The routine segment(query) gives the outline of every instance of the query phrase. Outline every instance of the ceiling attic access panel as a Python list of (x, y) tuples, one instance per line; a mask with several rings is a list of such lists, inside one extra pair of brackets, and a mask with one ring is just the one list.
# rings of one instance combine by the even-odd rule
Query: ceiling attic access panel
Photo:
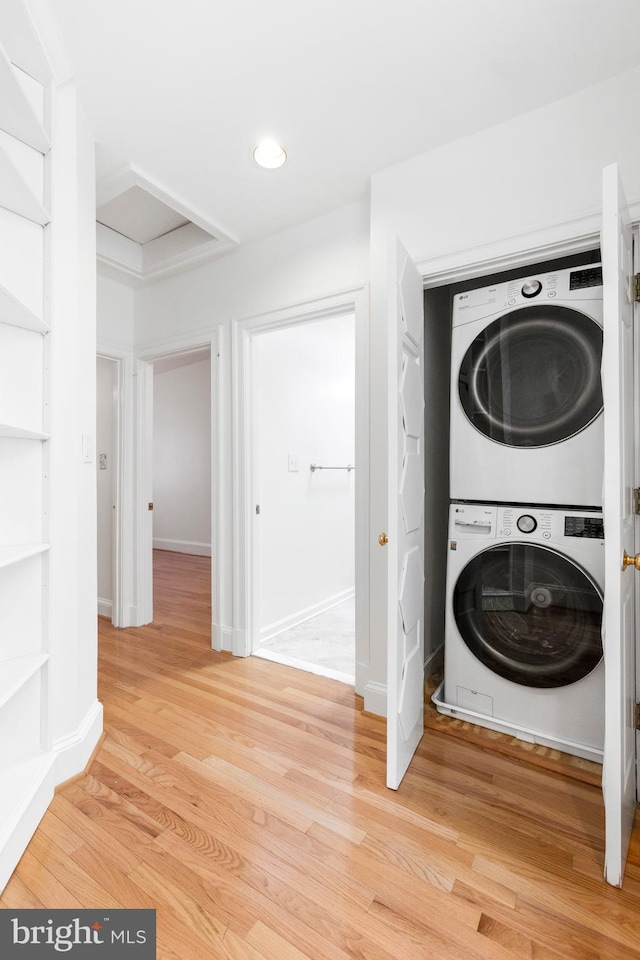
[(98, 262), (113, 268), (131, 281), (142, 283), (159, 278), (184, 267), (219, 256), (233, 248), (237, 243), (237, 239), (204, 216), (198, 213), (130, 165), (114, 176), (100, 182), (98, 186), (96, 215)]

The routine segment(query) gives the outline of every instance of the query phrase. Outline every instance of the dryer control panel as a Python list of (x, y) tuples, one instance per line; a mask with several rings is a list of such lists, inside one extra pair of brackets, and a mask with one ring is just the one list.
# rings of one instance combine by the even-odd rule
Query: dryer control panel
[(512, 536), (521, 539), (533, 538), (537, 540), (559, 542), (567, 538), (594, 539), (604, 539), (604, 528), (602, 515), (595, 512), (568, 511), (556, 508), (550, 509), (536, 507), (519, 506), (498, 508), (497, 519), (497, 536), (508, 538)]
[(549, 303), (556, 301), (569, 306), (582, 300), (589, 301), (602, 300), (602, 268), (600, 263), (571, 269), (565, 269), (507, 281), (454, 295), (452, 323), (454, 327), (471, 321), (480, 316), (487, 318), (506, 310), (519, 309), (533, 304), (539, 305), (544, 301)]

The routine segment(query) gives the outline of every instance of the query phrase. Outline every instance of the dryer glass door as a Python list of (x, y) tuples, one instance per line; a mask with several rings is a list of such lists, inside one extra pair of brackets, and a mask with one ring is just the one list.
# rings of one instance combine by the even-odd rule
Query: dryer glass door
[(545, 305), (524, 307), (494, 321), (472, 342), (463, 359), (459, 372), (458, 387), (461, 404), (470, 422), (489, 439), (513, 447), (541, 447), (564, 441), (587, 427), (602, 411), (602, 392), (600, 374), (602, 347), (602, 329), (596, 322), (579, 312), (562, 306)]
[(495, 673), (516, 683), (535, 688), (559, 687), (575, 682), (590, 673), (602, 658), (601, 629), (603, 603), (601, 595), (591, 579), (574, 563), (552, 549), (532, 544), (510, 543), (490, 548), (476, 555), (462, 571), (455, 587), (453, 600), (455, 617), (461, 637), (474, 655)]

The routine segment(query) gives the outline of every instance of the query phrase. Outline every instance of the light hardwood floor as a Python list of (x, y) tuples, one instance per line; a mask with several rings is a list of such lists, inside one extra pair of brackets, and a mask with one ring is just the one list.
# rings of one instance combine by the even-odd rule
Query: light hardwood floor
[(603, 811), (599, 787), (483, 747), (430, 728), (397, 794), (384, 788), (385, 722), (362, 713), (362, 703), (349, 686), (257, 658), (237, 659), (210, 651), (209, 561), (160, 553), (156, 557), (155, 623), (145, 628), (119, 631), (100, 621), (100, 695), (105, 707), (105, 738), (87, 774), (60, 788), (0, 900), (3, 907), (157, 907), (158, 958), (244, 960), (624, 960), (640, 957), (640, 843), (635, 830), (623, 890), (603, 884)]

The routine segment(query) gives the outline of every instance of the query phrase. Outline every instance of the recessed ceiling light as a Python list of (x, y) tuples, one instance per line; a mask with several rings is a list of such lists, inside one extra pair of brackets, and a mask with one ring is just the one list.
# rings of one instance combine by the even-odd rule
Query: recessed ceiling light
[(271, 139), (266, 139), (256, 146), (253, 152), (253, 156), (257, 164), (268, 169), (274, 169), (283, 165), (287, 159), (287, 155), (283, 147), (275, 141)]

